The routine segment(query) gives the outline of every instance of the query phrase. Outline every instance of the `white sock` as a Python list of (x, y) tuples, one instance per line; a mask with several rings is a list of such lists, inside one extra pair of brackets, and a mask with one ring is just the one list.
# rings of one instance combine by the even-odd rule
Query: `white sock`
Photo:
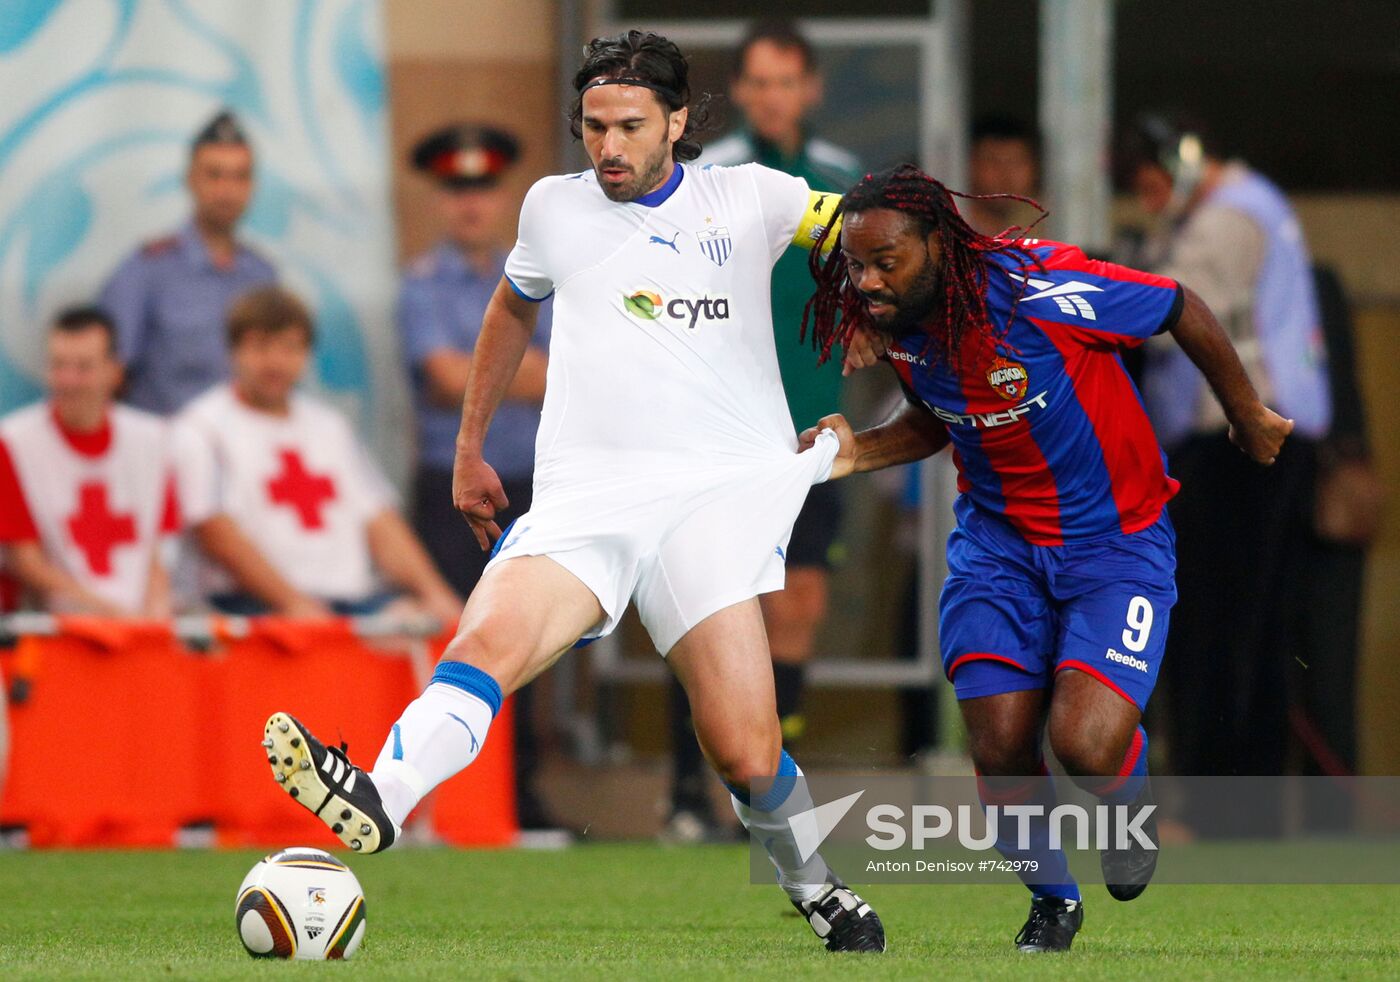
[(814, 853), (803, 861), (791, 826), (788, 821), (791, 816), (812, 809), (814, 805), (801, 772), (784, 750), (782, 757), (786, 759), (779, 769), (780, 778), (789, 766), (797, 778), (789, 794), (772, 810), (764, 811), (743, 802), (738, 796), (731, 793), (731, 799), (736, 814), (745, 828), (758, 835), (779, 873), (779, 884), (792, 899), (799, 902), (814, 900), (823, 893), (829, 870), (819, 853)]
[(479, 695), (449, 683), (434, 681), (408, 706), (392, 729), (370, 775), (390, 818), (400, 827), (420, 800), (439, 784), (468, 766), (476, 757), (484, 744), (494, 713), (492, 705)]

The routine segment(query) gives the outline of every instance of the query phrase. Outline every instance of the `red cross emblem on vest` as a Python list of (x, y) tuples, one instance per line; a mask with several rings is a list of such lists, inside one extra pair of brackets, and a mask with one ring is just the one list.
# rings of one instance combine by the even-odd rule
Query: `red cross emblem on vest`
[(285, 504), (293, 508), (305, 529), (319, 529), (323, 527), (322, 506), (336, 498), (335, 485), (329, 476), (308, 472), (298, 451), (294, 449), (282, 449), (278, 453), (282, 463), (281, 473), (269, 480), (267, 487), (270, 500), (275, 504)]
[(109, 506), (107, 485), (98, 481), (83, 483), (79, 488), (77, 512), (68, 519), (67, 528), (74, 542), (83, 553), (89, 568), (94, 575), (107, 576), (112, 574), (112, 551), (119, 546), (133, 544), (137, 541), (133, 514), (114, 514)]

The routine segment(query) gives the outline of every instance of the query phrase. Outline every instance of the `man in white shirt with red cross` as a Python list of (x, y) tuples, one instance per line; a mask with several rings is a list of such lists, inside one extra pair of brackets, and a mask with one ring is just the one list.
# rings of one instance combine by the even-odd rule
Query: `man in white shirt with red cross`
[(55, 613), (163, 617), (170, 613), (168, 579), (159, 548), (162, 538), (179, 530), (179, 510), (173, 486), (167, 425), (157, 417), (112, 401), (124, 375), (116, 354), (114, 322), (100, 308), (86, 307), (65, 310), (54, 319), (47, 341), (47, 400), (18, 410), (0, 420), (0, 543), (6, 547), (6, 566), (35, 605)]
[(228, 314), (228, 336), (234, 379), (199, 396), (176, 419), (181, 499), (188, 524), (204, 556), (198, 574), (200, 590), (213, 606), (230, 614), (308, 616), (371, 614), (386, 608), (396, 590), (437, 619), (454, 624), (462, 601), (441, 578), (422, 546), (397, 511), (391, 487), (364, 450), (344, 416), (312, 397), (296, 391), (309, 360), (314, 333), (311, 315), (296, 297), (278, 287), (261, 287), (238, 298)]
[[(354, 766), (341, 748), (327, 747), (287, 713), (274, 713), (264, 730), (264, 750), (278, 782), (353, 849), (375, 853), (392, 845), (405, 818), (426, 792), (473, 761), (504, 695), (526, 683), (577, 642), (609, 633), (632, 601), (654, 643), (687, 690), (700, 745), (731, 791), (739, 818), (767, 848), (783, 890), (829, 951), (884, 951), (884, 931), (874, 911), (814, 855), (798, 847), (788, 818), (813, 808), (799, 769), (781, 747), (772, 666), (757, 596), (783, 586), (785, 546), (809, 487), (828, 478), (837, 447), (832, 433), (800, 455), (777, 365), (770, 295), (772, 266), (791, 242), (812, 244), (840, 198), (810, 190), (803, 180), (761, 166), (695, 167), (703, 101), (692, 119), (685, 58), (673, 43), (654, 34), (634, 31), (590, 42), (574, 83), (573, 130), (584, 142), (592, 168), (538, 181), (522, 205), (518, 241), (484, 318), (466, 393), (454, 475), (454, 499), (484, 546), (497, 537), (495, 553), (430, 684), (395, 723), (371, 773)], [(554, 316), (531, 509), (501, 535), (493, 518), (507, 503), (496, 474), (481, 456), (484, 434), (532, 336), (538, 302), (553, 294)]]

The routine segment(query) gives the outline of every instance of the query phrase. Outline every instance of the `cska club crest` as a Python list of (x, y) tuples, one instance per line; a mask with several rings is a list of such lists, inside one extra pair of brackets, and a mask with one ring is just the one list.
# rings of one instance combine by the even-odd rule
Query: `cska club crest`
[(1024, 397), (1028, 386), (1028, 375), (1022, 364), (997, 356), (986, 373), (987, 382), (997, 394), (1008, 401), (1019, 401)]

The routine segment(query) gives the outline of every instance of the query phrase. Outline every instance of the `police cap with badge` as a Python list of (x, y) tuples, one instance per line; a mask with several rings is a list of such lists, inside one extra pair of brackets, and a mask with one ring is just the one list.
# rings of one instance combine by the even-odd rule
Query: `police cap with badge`
[(520, 156), (519, 140), (507, 132), (492, 127), (466, 124), (459, 124), (446, 127), (428, 134), (414, 146), (410, 159), (413, 167), (449, 189), (485, 188), (495, 185)]

